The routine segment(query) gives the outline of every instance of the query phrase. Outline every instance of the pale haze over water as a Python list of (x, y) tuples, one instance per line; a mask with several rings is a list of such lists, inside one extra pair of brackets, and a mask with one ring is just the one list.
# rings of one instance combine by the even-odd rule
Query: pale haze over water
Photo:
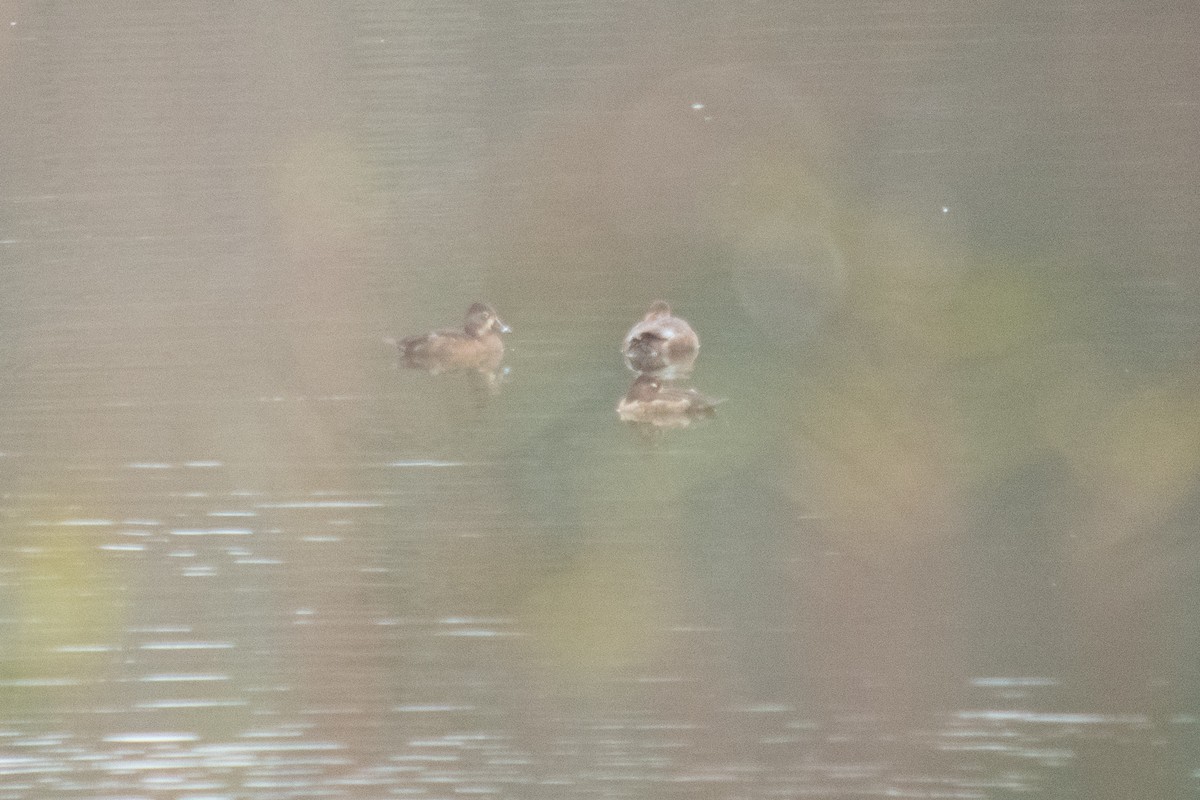
[[(32, 798), (797, 798), (1183, 798), (1200, 796), (1200, 55), (1200, 7), (1173, 3), (481, 2), (0, 4), (0, 796)], [(660, 297), (697, 329), (703, 344), (686, 386), (722, 400), (712, 417), (661, 431), (622, 424), (614, 410), (634, 379), (618, 352), (624, 333)], [(460, 325), (471, 302), (489, 301), (511, 327), (502, 369), (488, 376), (403, 369), (391, 338)]]

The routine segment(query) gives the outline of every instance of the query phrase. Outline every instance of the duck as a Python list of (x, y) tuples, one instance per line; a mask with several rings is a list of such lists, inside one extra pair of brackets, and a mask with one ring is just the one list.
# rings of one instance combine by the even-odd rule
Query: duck
[(505, 346), (500, 334), (511, 333), (511, 328), (502, 321), (492, 306), (482, 302), (475, 302), (468, 308), (462, 330), (444, 329), (407, 337), (396, 343), (405, 366), (425, 370), (433, 374), (454, 370), (475, 370), (483, 374), (496, 374), (504, 354)]
[(644, 317), (631, 328), (625, 338), (621, 350), (627, 366), (634, 372), (646, 374), (658, 374), (664, 377), (681, 377), (690, 373), (698, 354), (700, 344), (698, 335), (686, 320), (673, 315), (669, 303), (658, 299), (650, 307)]
[(617, 414), (622, 421), (663, 428), (684, 428), (701, 418), (712, 416), (720, 400), (709, 398), (693, 388), (683, 388), (665, 385), (658, 375), (642, 374), (637, 377), (626, 394), (617, 405)]

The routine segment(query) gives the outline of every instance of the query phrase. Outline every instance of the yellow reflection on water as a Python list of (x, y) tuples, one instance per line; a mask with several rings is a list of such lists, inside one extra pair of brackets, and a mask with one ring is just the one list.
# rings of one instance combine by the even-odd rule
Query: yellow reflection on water
[[(1098, 500), (1107, 512), (1106, 518), (1122, 522), (1125, 534), (1134, 532), (1172, 510), (1195, 487), (1200, 471), (1200, 392), (1150, 386), (1124, 398), (1097, 420), (1094, 439), (1080, 453), (1082, 475), (1096, 486)], [(1112, 535), (1123, 535), (1119, 526), (1116, 531), (1106, 524)]]
[(106, 554), (99, 548), (102, 536), (111, 531), (111, 521), (88, 518), (77, 509), (65, 509), (36, 520), (5, 520), (3, 537), (8, 542), (25, 542), (10, 549), (15, 556), (7, 593), (13, 599), (5, 614), (15, 614), (15, 625), (0, 627), (12, 637), (0, 643), (0, 649), (4, 654), (4, 682), (10, 682), (4, 692), (13, 703), (35, 697), (35, 687), (47, 681), (85, 681), (104, 672), (113, 643), (119, 641), (124, 619), (121, 584), (112, 575)]
[(677, 611), (679, 589), (674, 561), (648, 541), (637, 547), (594, 544), (564, 569), (544, 579), (525, 598), (521, 616), (535, 638), (534, 647), (543, 653), (563, 680), (585, 684), (608, 675), (611, 671), (644, 662), (663, 649), (663, 632), (669, 629)]

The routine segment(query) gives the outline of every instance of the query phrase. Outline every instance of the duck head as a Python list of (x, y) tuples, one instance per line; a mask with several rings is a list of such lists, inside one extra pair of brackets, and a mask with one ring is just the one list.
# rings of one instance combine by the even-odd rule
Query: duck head
[(468, 335), (477, 338), (489, 332), (504, 333), (511, 333), (511, 328), (500, 319), (494, 309), (486, 303), (476, 302), (469, 308), (465, 319), (464, 330)]

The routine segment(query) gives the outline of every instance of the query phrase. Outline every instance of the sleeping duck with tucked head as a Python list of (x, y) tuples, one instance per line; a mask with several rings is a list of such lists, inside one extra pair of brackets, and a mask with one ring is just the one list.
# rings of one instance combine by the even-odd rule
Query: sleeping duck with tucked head
[(425, 370), (433, 374), (454, 370), (475, 370), (485, 375), (495, 375), (504, 354), (504, 344), (500, 334), (512, 331), (498, 316), (495, 310), (486, 303), (476, 302), (468, 309), (462, 330), (444, 329), (407, 337), (396, 343), (403, 363), (408, 367)]
[(628, 368), (639, 373), (659, 374), (665, 377), (676, 377), (688, 374), (694, 365), (700, 345), (698, 336), (686, 320), (673, 315), (667, 302), (659, 300), (653, 303), (644, 317), (629, 330), (621, 347)]
[(622, 421), (661, 428), (684, 428), (702, 418), (712, 416), (720, 400), (707, 397), (691, 387), (687, 389), (665, 385), (661, 378), (654, 375), (642, 374), (634, 381), (626, 395), (618, 402), (617, 413)]

